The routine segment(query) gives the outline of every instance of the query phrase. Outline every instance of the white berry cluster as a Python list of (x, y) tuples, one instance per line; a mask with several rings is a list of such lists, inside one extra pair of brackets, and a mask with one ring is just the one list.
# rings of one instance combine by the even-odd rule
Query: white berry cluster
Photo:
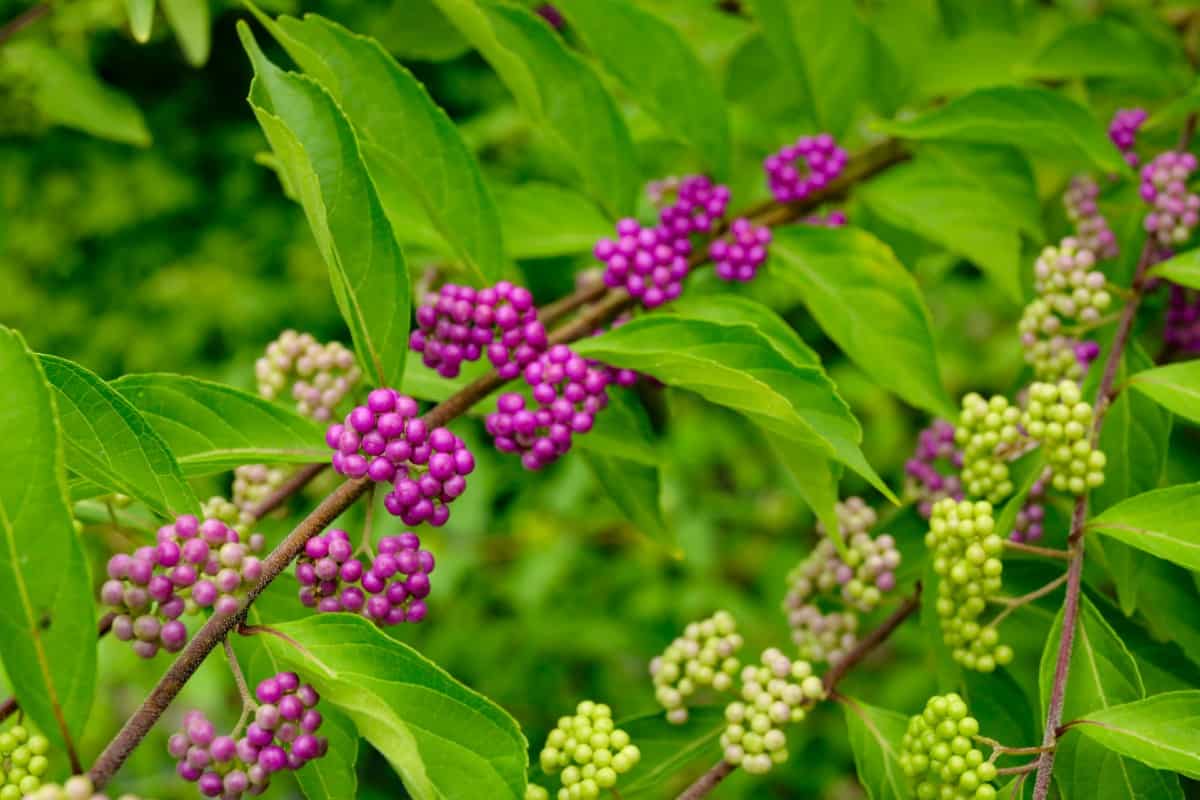
[(232, 490), (232, 502), (240, 509), (249, 513), (270, 494), (283, 485), (289, 474), (288, 470), (281, 466), (270, 466), (266, 464), (251, 464), (239, 466), (235, 469)]
[(1051, 484), (1055, 489), (1079, 495), (1104, 483), (1105, 453), (1092, 447), (1090, 438), (1093, 410), (1090, 404), (1083, 400), (1080, 388), (1071, 380), (1057, 383), (1033, 383), (1030, 388), (1028, 403), (1021, 422), (1031, 438), (1041, 442), (1052, 474)]
[(585, 700), (578, 704), (575, 715), (560, 718), (557, 726), (548, 736), (546, 744), (540, 754), (540, 763), (543, 771), (549, 775), (561, 772), (560, 777), (562, 785), (557, 794), (557, 800), (591, 800), (600, 796), (601, 791), (614, 787), (619, 776), (633, 768), (642, 756), (625, 731), (615, 728), (609, 706)]
[(656, 700), (667, 710), (666, 719), (673, 724), (682, 724), (688, 720), (687, 700), (702, 686), (711, 686), (718, 691), (729, 691), (742, 664), (736, 656), (743, 644), (743, 639), (736, 629), (736, 621), (727, 611), (719, 610), (709, 618), (687, 625), (682, 636), (675, 639), (662, 654), (651, 661), (649, 667), (655, 688)]
[(771, 648), (763, 652), (760, 666), (748, 665), (741, 672), (741, 700), (729, 704), (725, 711), (726, 727), (720, 739), (725, 761), (752, 774), (766, 774), (774, 764), (786, 762), (788, 756), (783, 725), (803, 720), (808, 707), (827, 696), (824, 685), (814, 673), (810, 663), (802, 660), (792, 661), (777, 649)]
[[(47, 784), (32, 793), (25, 796), (24, 800), (108, 800), (108, 795), (96, 792), (90, 777), (83, 775), (78, 775), (70, 778), (63, 784)], [(122, 794), (118, 800), (140, 800), (137, 796), (130, 794)]]
[(334, 417), (336, 409), (353, 389), (361, 378), (361, 372), (355, 362), (353, 353), (338, 342), (320, 343), (310, 334), (297, 332), (289, 329), (282, 332), (278, 338), (267, 346), (265, 355), (256, 361), (255, 368), (259, 394), (270, 401), (280, 398), (289, 392), (296, 402), (297, 412), (320, 421), (328, 421)]
[(961, 413), (954, 436), (963, 453), (962, 486), (967, 496), (985, 499), (992, 503), (998, 503), (1013, 492), (1014, 487), (1010, 477), (1007, 454), (1015, 448), (1020, 438), (1018, 426), (1021, 410), (1012, 406), (1004, 396), (996, 395), (986, 400), (976, 392), (963, 396)]
[(900, 763), (902, 771), (916, 782), (916, 797), (922, 800), (995, 800), (998, 796), (994, 782), (998, 773), (994, 764), (984, 759), (983, 753), (974, 746), (974, 738), (979, 732), (978, 720), (968, 715), (968, 706), (957, 693), (930, 698), (923, 712), (911, 718), (901, 745)]
[(998, 644), (998, 631), (994, 626), (980, 622), (989, 598), (997, 594), (1001, 588), (1003, 567), (1000, 555), (1003, 550), (1003, 540), (995, 532), (992, 505), (986, 502), (956, 501), (947, 497), (934, 505), (925, 544), (933, 553), (933, 569), (939, 577), (936, 606), (944, 642), (951, 648), (955, 660), (966, 668), (988, 673), (1012, 660), (1013, 652), (1009, 646)]
[(1026, 360), (1032, 367), (1038, 380), (1079, 379), (1098, 350), (1093, 343), (1081, 341), (1068, 330), (1075, 324), (1087, 326), (1095, 324), (1112, 303), (1112, 297), (1106, 289), (1106, 279), (1103, 273), (1095, 269), (1096, 254), (1072, 237), (1067, 237), (1058, 246), (1045, 248), (1035, 263), (1034, 284), (1038, 295), (1026, 308), (1019, 324), (1019, 330)]

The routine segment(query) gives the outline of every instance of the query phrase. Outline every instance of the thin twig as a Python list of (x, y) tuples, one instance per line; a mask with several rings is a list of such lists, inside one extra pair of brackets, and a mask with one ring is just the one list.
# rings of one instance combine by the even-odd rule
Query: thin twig
[(1035, 771), (1038, 767), (1038, 761), (1035, 760), (1019, 766), (1001, 768), (996, 770), (996, 775), (1024, 775)]
[(250, 511), (251, 515), (256, 521), (261, 519), (280, 506), (290, 498), (301, 490), (329, 466), (329, 462), (319, 462), (305, 465), (294, 473), (288, 479)]
[(1005, 549), (1035, 555), (1067, 561), (1070, 561), (1071, 556), (1069, 551), (1031, 545), (1024, 543), (1011, 540), (1005, 540), (1003, 544)]
[(1038, 589), (1019, 597), (1006, 599), (1002, 601), (1007, 607), (1001, 612), (989, 623), (988, 627), (996, 627), (1006, 618), (1020, 608), (1055, 591), (1067, 581), (1069, 572), (1061, 575)]
[(52, 7), (47, 3), (39, 3), (27, 9), (4, 25), (0, 27), (0, 46), (21, 30), (34, 22), (50, 13)]
[(251, 693), (244, 674), (238, 662), (236, 654), (229, 639), (227, 637), (221, 642), (242, 701), (242, 712), (231, 736), (235, 738), (240, 734), (250, 715), (257, 706), (254, 697)]
[(247, 625), (243, 623), (238, 629), (238, 633), (245, 636), (262, 635), (270, 635), (283, 641), (296, 650), (305, 658), (315, 664), (325, 672), (332, 675), (334, 671), (324, 662), (298, 641), (278, 629), (265, 625)]

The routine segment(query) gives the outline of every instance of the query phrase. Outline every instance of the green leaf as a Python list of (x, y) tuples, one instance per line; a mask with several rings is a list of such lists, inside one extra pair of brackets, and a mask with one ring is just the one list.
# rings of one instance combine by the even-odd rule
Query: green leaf
[(1086, 159), (1098, 169), (1128, 175), (1129, 166), (1107, 136), (1103, 128), (1085, 108), (1061, 95), (1044, 88), (1007, 86), (981, 89), (953, 100), (912, 120), (882, 123), (884, 131), (903, 138), (926, 140), (947, 140), (1015, 145), (1022, 148), (1067, 151)]
[(140, 147), (150, 146), (152, 138), (141, 112), (130, 98), (99, 80), (88, 64), (75, 61), (64, 49), (52, 47), (36, 40), (24, 39), (4, 43), (5, 63), (32, 83), (33, 103), (41, 117), (50, 123), (82, 131), (90, 135)]
[[(648, 466), (658, 466), (661, 461), (646, 410), (634, 391), (614, 387), (609, 389), (609, 401), (602, 413), (596, 415), (592, 429), (577, 440), (577, 446), (583, 449)], [(493, 403), (487, 411), (494, 409)]]
[[(1187, 361), (1142, 371), (1133, 376), (1129, 385), (1140, 393), (1151, 399), (1172, 413), (1196, 423), (1200, 423), (1200, 361)], [(1124, 392), (1118, 400), (1125, 396)]]
[(1186, 287), (1200, 290), (1200, 248), (1194, 248), (1178, 254), (1152, 267), (1149, 273), (1150, 277), (1163, 278)]
[(1200, 516), (1200, 483), (1177, 486), (1143, 493), (1115, 505), (1090, 520), (1087, 524), (1087, 529), (1113, 538), (1156, 556), (1193, 570), (1200, 570), (1200, 526), (1195, 525)]
[(913, 796), (910, 783), (900, 767), (898, 759), (899, 744), (907, 730), (908, 720), (904, 715), (885, 709), (874, 707), (845, 696), (842, 703), (859, 781), (870, 800), (905, 800)]
[(667, 722), (662, 712), (619, 721), (617, 727), (627, 732), (642, 754), (638, 764), (620, 779), (621, 796), (627, 798), (639, 797), (660, 798), (664, 796), (664, 784), (682, 772), (698, 764), (703, 764), (706, 769), (719, 755), (718, 739), (725, 726), (723, 709), (718, 707), (698, 707), (689, 709), (689, 718), (683, 725), (675, 725)]
[(91, 709), (96, 674), (95, 619), (91, 581), (83, 551), (74, 529), (67, 498), (63, 441), (56, 418), (54, 395), (38, 362), (19, 334), (0, 325), (0, 372), (4, 377), (4, 402), (0, 410), (0, 642), (0, 657), (21, 709), (61, 749), (68, 737), (77, 742)]
[(302, 69), (328, 90), (357, 133), (363, 157), (394, 230), (402, 230), (412, 216), (388, 201), (394, 194), (407, 193), (415, 197), (426, 218), (452, 252), (481, 283), (494, 283), (505, 269), (499, 215), (476, 162), (452, 121), (429, 95), (424, 86), (373, 39), (354, 34), (339, 25), (312, 14), (300, 20), (285, 16), (273, 21), (259, 13), (260, 20)]
[(189, 63), (197, 67), (205, 65), (211, 49), (211, 24), (208, 0), (162, 0), (162, 8), (167, 21), (173, 30)]
[[(1070, 25), (1039, 52), (1026, 70), (1030, 76), (1045, 80), (1062, 80), (1074, 78), (1141, 78), (1172, 83), (1170, 73), (1179, 63), (1163, 44), (1135, 28), (1110, 18), (1102, 18)], [(1120, 58), (1112, 57), (1119, 52)]]
[(841, 461), (887, 493), (885, 485), (866, 461), (859, 448), (861, 429), (826, 374), (815, 366), (797, 366), (779, 353), (770, 340), (751, 324), (724, 324), (663, 313), (639, 318), (602, 335), (578, 342), (574, 348), (580, 353), (613, 365), (647, 373), (670, 385), (694, 391), (712, 402), (738, 410), (775, 434)]
[(339, 19), (350, 29), (369, 31), (387, 50), (404, 60), (441, 61), (453, 59), (470, 49), (470, 45), (437, 7), (434, 0), (392, 0), (386, 3), (356, 3), (346, 7), (337, 6)]
[(1177, 772), (1195, 779), (1200, 778), (1200, 691), (1192, 690), (1161, 694), (1088, 714), (1085, 723), (1073, 727), (1081, 734), (1116, 752), (1137, 760), (1153, 768)]
[(326, 461), (330, 455), (321, 428), (308, 418), (251, 394), (217, 383), (175, 374), (158, 373), (123, 376), (110, 385), (131, 403), (169, 445), (185, 475), (194, 476), (224, 471), (249, 463), (312, 463)]
[(308, 800), (343, 800), (357, 796), (357, 774), (355, 768), (359, 746), (359, 735), (350, 720), (339, 712), (329, 709), (322, 709), (323, 722), (319, 733), (328, 740), (328, 751), (323, 757), (311, 761), (295, 772), (296, 780)]
[(1044, 470), (1045, 460), (1042, 448), (1038, 448), (1033, 451), (1025, 454), (1013, 462), (1011, 474), (1017, 490), (1005, 503), (996, 518), (994, 534), (1006, 539), (1015, 528), (1017, 516), (1024, 506), (1027, 498), (1033, 487)]
[(666, 133), (694, 147), (714, 176), (723, 177), (729, 172), (731, 141), (726, 107), (715, 81), (677, 30), (654, 14), (640, 8), (629, 0), (562, 0), (555, 4), (567, 17), (573, 29), (607, 69), (622, 83), (634, 100), (653, 116)]
[[(748, 4), (761, 29), (762, 35), (780, 70), (790, 78), (783, 84), (787, 91), (795, 92), (795, 101), (814, 122), (819, 124), (819, 116), (812, 93), (808, 66), (794, 34), (796, 28), (795, 9), (788, 0), (749, 0)], [(748, 40), (745, 45), (750, 46)]]
[(148, 43), (152, 30), (155, 6), (155, 0), (125, 0), (126, 13), (129, 19), (131, 33), (136, 41), (141, 44)]
[(516, 722), (498, 706), (463, 685), (408, 646), (390, 638), (365, 618), (344, 614), (326, 614), (273, 626), (303, 646), (309, 655), (274, 637), (267, 637), (267, 647), (275, 658), (305, 673), (325, 699), (350, 717), (362, 735), (391, 763), (414, 800), (469, 798), (522, 798), (526, 784), (527, 744)]
[(131, 403), (96, 375), (78, 364), (54, 356), (42, 355), (40, 359), (47, 378), (55, 390), (59, 419), (71, 468), (80, 475), (109, 489), (137, 499), (164, 516), (170, 517), (199, 511), (199, 502), (187, 483), (171, 450), (149, 423)]
[(667, 525), (662, 514), (661, 501), (661, 481), (658, 467), (605, 454), (584, 448), (581, 455), (609, 497), (638, 531), (653, 540), (669, 548), (676, 557), (681, 555), (677, 550), (674, 533)]
[(874, 380), (913, 405), (944, 417), (953, 417), (956, 411), (942, 383), (929, 313), (916, 281), (887, 246), (866, 232), (852, 228), (827, 228), (816, 226), (791, 226), (775, 230), (767, 274), (768, 281), (781, 283), (801, 293), (810, 312), (832, 340)]
[(790, 441), (782, 437), (768, 435), (768, 441), (772, 450), (794, 480), (794, 487), (822, 524), (840, 553), (847, 553), (836, 511), (836, 505), (839, 501), (838, 484), (841, 477), (841, 467), (819, 449)]
[(725, 324), (746, 324), (753, 327), (770, 342), (777, 352), (799, 367), (821, 367), (820, 357), (779, 314), (764, 304), (743, 296), (724, 293), (714, 296), (685, 296), (672, 303), (669, 308), (670, 313), (682, 318), (704, 320)]
[[(493, 190), (499, 212), (505, 250), (508, 256), (515, 259), (548, 257), (590, 252), (599, 238), (613, 235), (613, 224), (588, 198), (568, 188), (544, 182), (531, 181), (516, 185), (497, 185)], [(553, 219), (553, 224), (547, 225), (547, 219)]]
[(321, 254), (329, 267), (334, 296), (351, 332), (364, 373), (381, 386), (395, 386), (400, 382), (407, 353), (410, 318), (410, 283), (405, 262), (366, 169), (352, 128), (328, 93), (310, 79), (280, 70), (265, 58), (244, 21), (237, 27), (255, 70), (249, 101), (291, 186), (300, 199)]
[(1009, 147), (949, 144), (934, 148), (923, 148), (911, 163), (899, 165), (865, 184), (858, 194), (871, 209), (893, 225), (910, 231), (978, 264), (1011, 301), (1023, 303), (1021, 234), (1040, 242), (1043, 236), (1040, 220), (1041, 211), (1032, 170), (1021, 152)]
[(488, 0), (435, 0), (441, 9), (489, 63), (529, 117), (569, 156), (589, 193), (612, 215), (626, 215), (633, 210), (639, 182), (636, 156), (630, 136), (614, 102), (597, 75), (579, 56), (568, 50), (560, 37), (542, 20), (528, 10)]
[[(1145, 694), (1136, 661), (1117, 635), (1086, 595), (1080, 598), (1080, 611), (1063, 708), (1063, 719), (1070, 721), (1113, 706), (1141, 699)], [(1124, 758), (1092, 741), (1075, 735), (1060, 738), (1056, 757), (1055, 776), (1065, 800), (1103, 800), (1182, 797), (1177, 779)], [(1061, 610), (1052, 628), (1042, 655), (1039, 683), (1043, 714), (1051, 693), (1063, 621)]]

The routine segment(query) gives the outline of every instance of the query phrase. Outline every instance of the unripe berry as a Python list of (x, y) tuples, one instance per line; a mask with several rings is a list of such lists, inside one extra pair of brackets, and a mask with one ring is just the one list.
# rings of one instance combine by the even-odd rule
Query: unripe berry
[(269, 400), (282, 399), (289, 396), (295, 400), (296, 408), (301, 414), (323, 422), (332, 418), (341, 402), (354, 389), (362, 375), (351, 352), (337, 342), (322, 344), (309, 334), (286, 329), (278, 338), (267, 346), (265, 355), (256, 362), (255, 369), (259, 394)]
[[(673, 724), (683, 724), (688, 718), (686, 702), (693, 693), (696, 685), (709, 685), (721, 692), (731, 686), (729, 674), (736, 671), (741, 663), (733, 656), (742, 647), (743, 639), (736, 629), (736, 623), (731, 614), (722, 610), (703, 621), (686, 626), (683, 636), (676, 638), (662, 654), (652, 660), (649, 669), (656, 689), (655, 697), (667, 712), (667, 720)], [(712, 667), (720, 661), (723, 672), (715, 672)]]

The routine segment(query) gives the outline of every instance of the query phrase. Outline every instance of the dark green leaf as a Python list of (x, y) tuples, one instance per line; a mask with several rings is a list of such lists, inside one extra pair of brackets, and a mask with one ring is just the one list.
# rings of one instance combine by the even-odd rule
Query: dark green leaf
[(367, 619), (347, 614), (326, 614), (273, 626), (303, 646), (307, 654), (274, 637), (266, 637), (266, 645), (275, 658), (295, 669), (301, 669), (326, 700), (350, 716), (361, 734), (390, 762), (415, 800), (470, 798), (522, 799), (526, 783), (527, 744), (516, 722), (498, 706), (463, 685), (408, 646), (385, 635)]
[[(1028, 73), (1040, 79), (1057, 80), (1085, 77), (1140, 78), (1171, 82), (1171, 70), (1180, 64), (1161, 42), (1151, 38), (1135, 28), (1110, 18), (1102, 18), (1070, 25), (1043, 48), (1028, 67)], [(1119, 52), (1120, 58), (1112, 57)]]
[(400, 383), (408, 349), (410, 314), (410, 284), (406, 266), (363, 161), (352, 128), (331, 97), (312, 80), (279, 70), (264, 57), (244, 21), (238, 31), (256, 70), (249, 101), (278, 158), (288, 184), (300, 198), (321, 253), (329, 267), (334, 295), (349, 328), (365, 373), (381, 386), (394, 386)]
[(828, 334), (872, 379), (913, 405), (941, 416), (954, 417), (954, 407), (943, 385), (937, 359), (930, 315), (915, 280), (886, 245), (866, 232), (852, 228), (825, 228), (817, 226), (793, 226), (775, 230), (767, 279), (800, 291), (811, 314)]
[(387, 50), (403, 60), (442, 61), (453, 59), (470, 49), (470, 45), (437, 7), (434, 0), (391, 0), (385, 3), (356, 3), (350, 8), (338, 6), (338, 19), (353, 30), (369, 31)]
[(669, 313), (683, 318), (703, 320), (725, 324), (744, 324), (752, 326), (771, 343), (775, 350), (795, 365), (821, 367), (820, 357), (779, 314), (765, 305), (745, 297), (724, 293), (717, 296), (684, 296), (670, 305)]
[(168, 445), (131, 403), (97, 376), (79, 365), (61, 358), (43, 355), (41, 360), (47, 378), (55, 390), (59, 419), (71, 468), (80, 475), (111, 490), (138, 499), (162, 515), (171, 517), (199, 511), (199, 503)]
[(977, 90), (911, 120), (890, 122), (883, 125), (886, 131), (903, 138), (1009, 144), (1024, 148), (1071, 152), (1086, 159), (1097, 168), (1123, 174), (1128, 173), (1128, 166), (1101, 126), (1086, 109), (1061, 94), (1039, 87), (996, 87)]
[(661, 488), (659, 469), (656, 465), (649, 465), (587, 449), (581, 447), (581, 454), (607, 495), (639, 532), (670, 549), (677, 555), (674, 533), (667, 525), (663, 517), (660, 498)]
[(1193, 570), (1200, 570), (1200, 526), (1195, 525), (1200, 516), (1200, 484), (1188, 484), (1143, 493), (1119, 503), (1093, 518), (1087, 524), (1088, 530), (1103, 534), (1156, 556)]
[(1200, 776), (1200, 690), (1166, 693), (1087, 714), (1086, 723), (1075, 726), (1080, 734), (1098, 742), (1111, 750), (1139, 761), (1153, 768), (1178, 772), (1195, 779)]
[(870, 800), (905, 800), (913, 796), (910, 782), (900, 767), (898, 759), (900, 743), (907, 729), (908, 719), (904, 715), (888, 710), (874, 707), (845, 696), (841, 701), (844, 708), (850, 742), (859, 780)]
[(375, 40), (355, 34), (319, 16), (309, 15), (302, 20), (284, 16), (273, 22), (261, 14), (259, 18), (293, 58), (310, 75), (328, 90), (358, 135), (364, 159), (394, 230), (401, 230), (409, 224), (411, 201), (400, 207), (388, 201), (398, 194), (409, 193), (443, 241), (479, 282), (489, 284), (498, 279), (504, 268), (499, 215), (473, 156), (451, 120), (409, 71), (397, 63)]
[[(549, 183), (534, 181), (517, 185), (496, 186), (494, 190), (499, 211), (505, 251), (510, 258), (540, 258), (581, 253), (590, 253), (597, 240), (613, 233), (613, 224), (588, 198), (572, 190)], [(547, 225), (547, 219), (553, 219), (553, 224)]]
[(633, 208), (638, 187), (636, 159), (630, 135), (614, 103), (598, 77), (584, 61), (566, 48), (562, 40), (547, 24), (528, 10), (488, 0), (436, 0), (439, 7), (491, 65), (524, 110), (557, 145), (569, 154), (589, 193), (612, 215), (628, 214)]
[[(1200, 423), (1200, 361), (1187, 361), (1138, 372), (1132, 379), (1129, 385), (1140, 393), (1150, 398), (1172, 413), (1196, 423)], [(1124, 392), (1118, 401), (1126, 396)]]
[(229, 470), (247, 463), (311, 463), (325, 461), (329, 456), (321, 428), (309, 419), (258, 397), (224, 385), (180, 375), (158, 373), (125, 376), (112, 383), (112, 387), (134, 405), (173, 451), (185, 475), (194, 476)]
[(626, 731), (642, 753), (640, 761), (629, 773), (621, 778), (620, 789), (622, 797), (661, 798), (664, 794), (664, 784), (682, 771), (701, 764), (706, 768), (719, 757), (718, 739), (725, 725), (723, 709), (718, 707), (700, 707), (689, 709), (689, 720), (681, 726), (668, 723), (661, 712), (624, 720), (617, 723), (618, 728)]
[(77, 742), (91, 709), (96, 674), (95, 617), (88, 566), (74, 528), (67, 500), (63, 442), (56, 418), (54, 396), (38, 361), (17, 333), (0, 325), (0, 372), (4, 377), (4, 402), (0, 410), (0, 642), (0, 657), (22, 711), (60, 748), (64, 747), (64, 733)]

